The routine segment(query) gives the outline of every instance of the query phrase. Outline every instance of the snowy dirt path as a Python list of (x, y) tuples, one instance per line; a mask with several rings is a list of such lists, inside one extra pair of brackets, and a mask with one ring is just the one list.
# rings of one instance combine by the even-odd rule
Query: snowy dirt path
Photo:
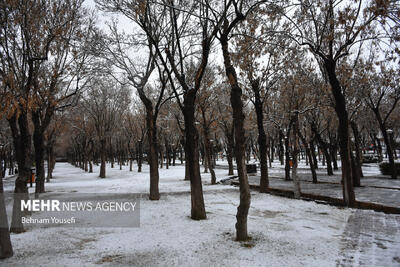
[(350, 216), (344, 232), (341, 248), (341, 256), (338, 261), (338, 265), (343, 266), (400, 266), (400, 215), (391, 215), (363, 210), (358, 210)]

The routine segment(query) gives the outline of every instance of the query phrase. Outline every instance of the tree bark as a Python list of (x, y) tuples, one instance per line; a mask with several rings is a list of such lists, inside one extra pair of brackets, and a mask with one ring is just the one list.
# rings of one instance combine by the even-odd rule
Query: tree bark
[(137, 158), (138, 170), (139, 173), (142, 172), (143, 153), (143, 144), (141, 139), (138, 143), (138, 148), (137, 152), (138, 154)]
[(339, 123), (338, 130), (339, 144), (342, 167), (343, 192), (343, 196), (345, 204), (350, 207), (355, 207), (355, 198), (352, 175), (351, 164), (350, 150), (349, 141), (349, 126), (348, 113), (347, 113), (345, 97), (344, 97), (340, 83), (336, 76), (336, 62), (333, 60), (328, 60), (327, 58), (324, 62), (332, 92), (335, 100), (335, 110), (337, 114)]
[(32, 154), (31, 145), (32, 138), (29, 129), (28, 116), (26, 112), (22, 111), (18, 118), (14, 114), (9, 120), (9, 124), (11, 129), (18, 167), (18, 176), (15, 181), (14, 199), (10, 232), (17, 233), (25, 232), (22, 222), (21, 200), (23, 199), (27, 200), (29, 198), (28, 193), (27, 183), (31, 176), (31, 158)]
[(209, 130), (205, 127), (203, 127), (204, 142), (205, 152), (205, 156), (206, 162), (211, 175), (211, 183), (212, 185), (216, 184), (216, 177), (214, 169), (214, 165), (212, 159), (212, 152), (211, 145), (209, 137)]
[(156, 119), (153, 110), (152, 103), (146, 105), (146, 121), (148, 132), (149, 152), (148, 156), (148, 160), (150, 167), (150, 191), (149, 200), (159, 200), (160, 196), (159, 191), (159, 183), (158, 160), (158, 154), (157, 147), (158, 149), (157, 138)]
[(332, 144), (333, 139), (332, 141), (330, 141), (331, 143), (329, 147), (330, 154), (333, 165), (333, 170), (338, 170), (337, 158), (336, 155), (337, 151), (335, 145), (332, 145)]
[(281, 165), (284, 165), (284, 148), (283, 144), (282, 139), (284, 139), (284, 135), (281, 129), (279, 131), (279, 158)]
[(315, 170), (318, 169), (318, 162), (317, 157), (315, 151), (314, 141), (311, 138), (310, 145), (310, 151), (313, 163), (314, 163), (314, 168)]
[[(245, 146), (244, 123), (245, 116), (243, 112), (242, 94), (242, 90), (239, 85), (235, 69), (232, 64), (231, 61), (228, 44), (228, 34), (221, 36), (221, 43), (226, 74), (231, 87), (231, 95), (230, 99), (233, 112), (233, 119), (235, 138), (235, 153), (240, 186), (240, 203), (238, 207), (236, 217), (237, 221), (235, 226), (236, 228), (236, 241), (244, 241), (249, 238), (247, 228), (247, 218), (251, 200), (249, 183), (246, 171), (245, 158)], [(225, 25), (225, 31), (226, 29), (227, 25)]]
[(358, 173), (360, 178), (365, 177), (363, 176), (362, 167), (362, 153), (360, 145), (361, 145), (361, 139), (359, 131), (356, 123), (352, 121), (351, 123), (351, 127), (353, 132), (355, 143), (354, 141), (355, 149), (355, 163), (357, 170), (358, 168)]
[(290, 156), (289, 147), (289, 143), (290, 127), (287, 133), (287, 136), (284, 136), (285, 140), (284, 145), (285, 143), (285, 180), (289, 181), (290, 179), (291, 181), (290, 172)]
[(294, 196), (296, 199), (300, 199), (301, 197), (300, 181), (298, 176), (297, 173), (298, 162), (299, 146), (298, 133), (299, 129), (298, 120), (298, 114), (296, 113), (293, 117), (293, 127), (294, 125), (293, 134), (293, 148), (292, 159), (293, 161), (292, 174), (294, 189)]
[(263, 114), (263, 103), (260, 94), (259, 81), (251, 81), (251, 86), (254, 93), (255, 100), (254, 104), (256, 112), (257, 122), (258, 136), (258, 140), (260, 159), (261, 176), (260, 177), (260, 192), (265, 194), (268, 190), (269, 186), (268, 172), (267, 149), (267, 139), (264, 128), (263, 121), (264, 123)]
[(209, 128), (208, 123), (205, 111), (202, 107), (200, 108), (203, 121), (202, 126), (203, 130), (204, 144), (205, 168), (206, 170), (206, 166), (208, 166), (211, 176), (211, 183), (212, 185), (216, 184), (216, 177), (214, 169), (214, 163), (212, 159), (212, 153), (213, 153), (210, 140), (209, 133)]
[(234, 141), (234, 126), (233, 123), (230, 130), (229, 128), (225, 129), (226, 133), (225, 132), (227, 139), (227, 149), (226, 154), (227, 152), (228, 170), (228, 175), (234, 175), (233, 159)]
[(184, 107), (183, 111), (185, 127), (185, 150), (188, 169), (191, 188), (191, 218), (195, 220), (199, 220), (206, 219), (206, 215), (203, 194), (200, 172), (199, 156), (198, 143), (198, 135), (197, 130), (195, 126), (195, 104), (196, 92), (194, 89), (190, 89), (185, 95), (184, 100)]
[(45, 179), (44, 156), (45, 149), (44, 142), (44, 131), (39, 112), (32, 112), (32, 119), (34, 126), (33, 140), (35, 151), (35, 162), (36, 168), (35, 181), (36, 185), (35, 190), (35, 195), (37, 198), (39, 194), (45, 192)]
[(104, 138), (100, 140), (100, 157), (101, 157), (100, 172), (99, 177), (101, 178), (105, 178), (106, 176), (106, 141)]

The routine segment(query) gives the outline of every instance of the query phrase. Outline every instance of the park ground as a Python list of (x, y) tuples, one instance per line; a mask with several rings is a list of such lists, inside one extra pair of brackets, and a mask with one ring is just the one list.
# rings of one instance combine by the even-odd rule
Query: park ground
[[(202, 174), (204, 196), (207, 214), (207, 220), (196, 221), (190, 220), (190, 183), (184, 180), (184, 165), (172, 166), (168, 169), (160, 169), (160, 185), (161, 199), (157, 201), (148, 201), (149, 179), (148, 167), (144, 166), (142, 174), (136, 171), (130, 172), (128, 166), (123, 166), (123, 170), (107, 167), (107, 178), (103, 179), (98, 178), (98, 166), (94, 167), (94, 173), (88, 173), (67, 163), (57, 163), (54, 173), (54, 179), (45, 185), (48, 193), (53, 195), (69, 193), (136, 193), (143, 194), (140, 203), (140, 228), (50, 227), (29, 226), (24, 234), (11, 234), (15, 253), (14, 257), (0, 262), (2, 266), (82, 266), (350, 266), (400, 266), (400, 215), (344, 208), (321, 204), (310, 201), (296, 200), (252, 191), (252, 201), (248, 219), (248, 229), (252, 239), (246, 242), (234, 242), (235, 233), (236, 209), (239, 202), (238, 187), (224, 184), (210, 185), (210, 174)], [(398, 181), (391, 182), (380, 175), (376, 165), (369, 165), (365, 170), (366, 177), (364, 182), (373, 186), (383, 186), (390, 203), (395, 203), (393, 199), (397, 198)], [(291, 187), (282, 180), (283, 170), (276, 162), (270, 171), (272, 185)], [(337, 177), (327, 177), (323, 175), (324, 170), (320, 170), (321, 181), (332, 181), (325, 191), (336, 194)], [(220, 161), (216, 173), (219, 180), (228, 178), (225, 162)], [(306, 167), (300, 164), (300, 172), (304, 170), (302, 185), (303, 190), (314, 190), (307, 180)], [(12, 191), (15, 177), (7, 177), (4, 181), (6, 191)], [(374, 195), (375, 190), (370, 193), (371, 201), (384, 198), (385, 193)], [(256, 183), (257, 177), (250, 177), (250, 183)], [(368, 200), (368, 193), (362, 193), (363, 200)], [(9, 215), (11, 210), (11, 202), (8, 206)]]

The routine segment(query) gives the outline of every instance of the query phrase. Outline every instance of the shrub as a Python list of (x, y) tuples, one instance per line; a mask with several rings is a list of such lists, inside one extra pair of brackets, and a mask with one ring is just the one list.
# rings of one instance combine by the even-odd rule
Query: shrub
[[(383, 175), (390, 175), (392, 174), (392, 170), (390, 164), (391, 163), (385, 162), (380, 164), (379, 163), (380, 170)], [(397, 174), (400, 174), (400, 163), (395, 163), (395, 167), (397, 171)]]

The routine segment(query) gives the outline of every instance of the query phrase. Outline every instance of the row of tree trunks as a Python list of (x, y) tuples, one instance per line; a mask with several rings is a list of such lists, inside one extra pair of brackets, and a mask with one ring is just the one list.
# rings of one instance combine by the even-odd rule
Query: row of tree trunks
[(331, 155), (329, 151), (329, 144), (326, 143), (323, 139), (320, 133), (317, 129), (315, 125), (313, 124), (311, 128), (316, 138), (326, 160), (327, 168), (327, 173), (329, 176), (333, 175), (333, 171), (332, 164)]
[(306, 150), (306, 158), (308, 158), (309, 163), (309, 167), (312, 174), (312, 182), (316, 184), (318, 181), (315, 166), (316, 163), (313, 161), (316, 160), (314, 152), (314, 156), (312, 152), (314, 149), (312, 142), (308, 142), (301, 132), (299, 128), (298, 130), (298, 134)]

